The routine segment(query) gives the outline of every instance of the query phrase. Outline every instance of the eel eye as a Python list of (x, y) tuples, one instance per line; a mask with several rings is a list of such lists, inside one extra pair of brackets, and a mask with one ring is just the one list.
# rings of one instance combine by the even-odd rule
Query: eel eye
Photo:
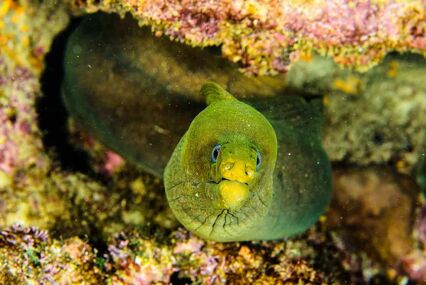
[(216, 144), (212, 150), (211, 155), (211, 161), (214, 163), (216, 163), (217, 159), (218, 158), (221, 147), (220, 143), (219, 145), (218, 143), (217, 146)]
[(256, 170), (258, 170), (262, 162), (262, 158), (260, 153), (261, 152), (257, 151), (256, 167)]

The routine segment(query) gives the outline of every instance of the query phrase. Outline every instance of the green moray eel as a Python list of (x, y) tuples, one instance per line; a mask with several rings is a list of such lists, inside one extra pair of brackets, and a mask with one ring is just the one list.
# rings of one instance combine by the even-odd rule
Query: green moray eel
[(184, 226), (203, 238), (221, 241), (232, 241), (278, 239), (302, 232), (316, 221), (330, 200), (330, 168), (328, 160), (320, 144), (317, 130), (307, 124), (315, 115), (314, 109), (300, 98), (270, 99), (271, 107), (263, 106), (263, 114), (252, 107), (236, 99), (216, 84), (208, 83), (203, 86), (201, 93), (207, 96), (208, 107), (195, 117), (185, 134), (177, 146), (165, 170), (164, 178), (167, 197), (174, 214)]
[(276, 96), (283, 87), (281, 78), (248, 78), (239, 74), (234, 67), (217, 57), (211, 51), (191, 48), (161, 39), (155, 39), (129, 19), (121, 20), (114, 16), (99, 14), (85, 19), (69, 38), (65, 55), (65, 75), (63, 85), (63, 98), (70, 113), (85, 128), (111, 148), (149, 172), (164, 179), (166, 195), (170, 206), (177, 219), (189, 230), (203, 238), (222, 242), (279, 239), (301, 233), (315, 223), (328, 205), (331, 193), (331, 175), (330, 164), (320, 142), (322, 118), (316, 105), (296, 96)]

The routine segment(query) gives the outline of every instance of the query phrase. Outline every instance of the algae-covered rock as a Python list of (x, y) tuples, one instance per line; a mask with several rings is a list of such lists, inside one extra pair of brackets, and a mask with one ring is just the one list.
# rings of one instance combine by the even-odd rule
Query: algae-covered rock
[[(40, 114), (52, 111), (48, 107), (36, 109), (37, 97), (46, 96), (41, 90), (40, 77), (45, 65), (44, 60), (54, 38), (67, 24), (71, 14), (80, 15), (99, 10), (122, 13), (130, 11), (145, 24), (153, 25), (156, 32), (201, 46), (223, 43), (222, 53), (250, 73), (270, 73), (286, 71), (290, 60), (294, 67), (288, 75), (286, 92), (308, 95), (327, 95), (325, 100), (328, 119), (324, 141), (332, 160), (358, 164), (387, 163), (409, 174), (422, 152), (424, 121), (424, 58), (391, 57), (379, 68), (363, 75), (339, 68), (327, 58), (315, 59), (312, 54), (330, 55), (340, 64), (365, 69), (375, 64), (391, 49), (424, 53), (424, 4), (420, 1), (305, 1), (270, 2), (252, 1), (220, 3), (217, 9), (204, 9), (206, 2), (170, 2), (161, 9), (158, 1), (5, 1), (0, 2), (0, 218), (0, 283), (9, 284), (42, 281), (49, 283), (73, 280), (93, 285), (108, 280), (136, 281), (126, 276), (140, 277), (150, 270), (148, 265), (152, 260), (156, 280), (187, 283), (192, 281), (217, 283), (245, 281), (270, 283), (321, 282), (340, 284), (387, 284), (424, 281), (424, 210), (418, 210), (414, 233), (416, 240), (412, 250), (402, 258), (402, 271), (376, 263), (361, 252), (353, 252), (343, 238), (323, 220), (306, 235), (285, 243), (208, 244), (184, 232), (174, 241), (164, 241), (165, 229), (176, 228), (176, 223), (165, 206), (160, 183), (147, 174), (142, 175), (98, 143), (80, 138), (80, 132), (74, 133), (90, 158), (88, 171), (61, 165), (53, 151), (43, 141), (43, 134), (53, 130), (41, 129), (37, 119)], [(16, 222), (49, 230), (51, 238), (46, 238), (35, 229), (7, 228)], [(285, 20), (287, 25), (269, 25), (276, 17), (269, 16), (271, 12), (279, 14), (284, 11), (278, 22)], [(141, 225), (151, 227), (152, 234), (131, 234)], [(110, 242), (112, 235), (124, 229), (127, 234)], [(418, 181), (422, 184), (423, 168), (416, 166)], [(129, 255), (122, 259), (117, 255), (114, 246)], [(406, 228), (410, 221), (401, 221), (402, 228)], [(170, 255), (178, 255), (179, 261), (175, 263)], [(304, 67), (302, 73), (296, 73), (299, 65)], [(368, 19), (369, 26), (358, 19)], [(338, 28), (340, 22), (349, 29)], [(95, 248), (99, 257), (93, 260)], [(74, 236), (87, 237), (87, 242)], [(363, 236), (363, 229), (355, 235)], [(317, 74), (309, 71), (313, 66)], [(111, 87), (102, 80), (101, 85)], [(56, 90), (53, 96), (61, 96)], [(156, 246), (163, 250), (158, 254)], [(145, 256), (140, 250), (147, 249)], [(120, 273), (113, 277), (114, 270)]]
[(329, 56), (342, 66), (353, 67), (364, 71), (378, 63), (389, 51), (410, 51), (425, 55), (426, 44), (425, 31), (426, 16), (424, 2), (420, 0), (402, 1), (384, 0), (362, 1), (334, 1), (322, 0), (318, 1), (288, 0), (260, 1), (256, 0), (244, 1), (183, 1), (176, 0), (164, 2), (160, 1), (115, 0), (95, 1), (67, 0), (71, 7), (80, 12), (106, 11), (124, 14), (129, 11), (142, 24), (149, 25), (159, 34), (163, 34), (191, 45), (202, 46), (221, 45), (223, 56), (234, 62), (238, 62), (247, 73), (264, 75), (287, 71), (289, 64), (317, 53), (324, 56)]
[(61, 241), (50, 239), (47, 232), (38, 230), (34, 228), (25, 228), (18, 226), (14, 226), (10, 228), (0, 231), (0, 284), (35, 284), (39, 283), (54, 284), (99, 284), (103, 279), (100, 270), (96, 265), (96, 256), (91, 246), (80, 239), (76, 237)]
[(160, 238), (155, 239), (143, 236), (135, 232), (117, 235), (109, 245), (105, 266), (107, 273), (111, 272), (108, 278), (114, 284), (129, 284), (137, 280), (142, 284), (151, 284), (157, 282), (171, 283), (230, 284), (245, 284), (249, 283), (270, 284), (290, 284), (294, 283), (309, 284), (326, 284), (333, 281), (333, 277), (326, 277), (324, 273), (316, 270), (296, 253), (300, 245), (296, 243), (288, 245), (284, 242), (256, 244), (251, 243), (241, 244), (237, 243), (227, 244), (207, 242), (185, 232), (177, 231), (164, 240)]
[(412, 236), (417, 198), (417, 187), (414, 181), (407, 176), (397, 174), (386, 168), (348, 169), (334, 171), (334, 186), (335, 192), (331, 208), (328, 214), (328, 224), (342, 236), (346, 243), (360, 251), (364, 250), (370, 256), (387, 264), (394, 266), (407, 254), (411, 251), (414, 245), (414, 240)]
[(301, 61), (295, 64), (289, 72), (287, 79), (289, 91), (306, 92), (313, 95), (323, 94), (327, 121), (325, 125), (323, 143), (328, 154), (333, 161), (345, 161), (360, 165), (391, 163), (400, 171), (405, 173), (412, 172), (419, 161), (424, 155), (426, 136), (426, 122), (424, 118), (426, 111), (426, 82), (420, 78), (426, 77), (426, 60), (422, 57), (406, 54), (400, 55), (394, 54), (387, 57), (384, 62), (365, 73), (359, 73), (349, 70), (344, 70), (340, 68), (329, 59), (316, 57), (310, 61)]

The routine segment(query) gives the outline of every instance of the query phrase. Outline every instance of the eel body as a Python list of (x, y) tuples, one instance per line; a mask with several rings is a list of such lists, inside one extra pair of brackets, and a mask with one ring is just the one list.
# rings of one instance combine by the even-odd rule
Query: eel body
[[(65, 56), (65, 76), (63, 84), (63, 95), (66, 106), (75, 119), (100, 140), (129, 160), (141, 166), (147, 171), (164, 179), (166, 194), (169, 204), (177, 219), (188, 229), (202, 238), (225, 242), (234, 241), (279, 239), (301, 233), (315, 223), (328, 205), (331, 193), (331, 175), (330, 164), (320, 142), (321, 115), (315, 106), (298, 97), (276, 96), (283, 87), (281, 78), (248, 78), (240, 75), (236, 69), (207, 50), (198, 50), (161, 39), (155, 39), (129, 19), (121, 20), (113, 15), (93, 15), (83, 21), (69, 39)], [(221, 84), (210, 82), (202, 85), (210, 79)]]

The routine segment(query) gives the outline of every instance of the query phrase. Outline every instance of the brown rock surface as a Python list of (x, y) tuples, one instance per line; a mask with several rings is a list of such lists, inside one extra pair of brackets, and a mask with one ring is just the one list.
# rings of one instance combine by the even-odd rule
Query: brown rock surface
[(397, 174), (386, 168), (367, 168), (363, 169), (344, 169), (335, 171), (333, 179), (334, 193), (331, 208), (328, 215), (329, 226), (342, 236), (347, 248), (356, 252), (363, 251), (370, 257), (391, 266), (412, 250), (414, 243), (412, 235), (416, 202), (416, 184), (408, 177)]

